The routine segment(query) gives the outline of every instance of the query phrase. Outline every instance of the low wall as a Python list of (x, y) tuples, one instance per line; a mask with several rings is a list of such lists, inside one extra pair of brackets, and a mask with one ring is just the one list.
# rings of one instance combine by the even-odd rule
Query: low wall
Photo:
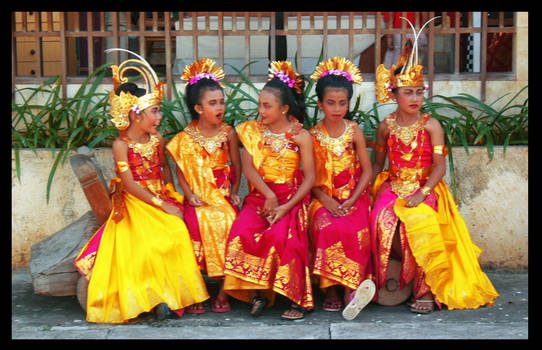
[[(495, 147), (495, 158), (490, 162), (485, 147), (470, 147), (470, 156), (460, 147), (453, 149), (455, 167), (457, 182), (459, 209), (469, 228), (472, 239), (483, 251), (479, 261), (483, 267), (518, 270), (516, 269), (528, 269), (528, 146), (508, 147), (505, 155), (501, 147)], [(71, 168), (69, 160), (57, 169), (52, 185), (49, 203), (46, 202), (46, 186), (53, 158), (50, 150), (38, 150), (37, 155), (30, 150), (20, 150), (21, 175), (20, 182), (17, 178), (15, 167), (15, 154), (12, 149), (12, 269), (29, 266), (32, 245), (59, 231), (79, 218), (88, 211), (90, 207), (79, 183)], [(93, 149), (97, 162), (108, 182), (114, 175), (111, 148)], [(247, 193), (246, 179), (242, 177), (241, 196)], [(444, 181), (450, 184), (448, 171)]]

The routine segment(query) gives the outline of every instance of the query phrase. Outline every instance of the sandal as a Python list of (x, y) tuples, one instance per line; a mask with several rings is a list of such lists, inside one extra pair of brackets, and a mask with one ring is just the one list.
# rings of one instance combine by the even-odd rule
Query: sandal
[(197, 303), (191, 305), (186, 308), (186, 312), (192, 314), (201, 314), (205, 313), (205, 308), (204, 308), (202, 303)]
[(353, 320), (359, 313), (373, 298), (375, 294), (376, 290), (376, 286), (372, 280), (367, 279), (362, 282), (359, 286), (357, 290), (350, 295), (351, 299), (350, 303), (344, 308), (342, 315), (346, 320)]
[[(427, 300), (419, 299), (412, 303), (410, 307), (410, 311), (420, 314), (428, 314), (434, 311), (434, 301), (432, 300)], [(427, 309), (423, 308), (420, 308), (420, 305), (417, 303), (431, 303), (431, 307)], [(415, 306), (418, 304), (418, 307)]]
[[(292, 320), (299, 320), (304, 319), (306, 314), (312, 312), (313, 310), (314, 309), (305, 308), (293, 303), (280, 317), (285, 319)], [(292, 316), (286, 315), (286, 314), (291, 311), (295, 311), (299, 313), (301, 314), (298, 316)]]
[(216, 297), (211, 300), (211, 310), (218, 313), (231, 311), (231, 307), (228, 300), (224, 300), (222, 301), (217, 298), (219, 297)]
[(250, 313), (253, 317), (255, 317), (259, 316), (264, 308), (269, 302), (267, 299), (260, 296), (254, 296), (249, 304), (252, 306)]
[(323, 310), (328, 311), (335, 312), (340, 311), (343, 305), (342, 301), (340, 300), (336, 300), (328, 297), (328, 298), (325, 299), (323, 303)]

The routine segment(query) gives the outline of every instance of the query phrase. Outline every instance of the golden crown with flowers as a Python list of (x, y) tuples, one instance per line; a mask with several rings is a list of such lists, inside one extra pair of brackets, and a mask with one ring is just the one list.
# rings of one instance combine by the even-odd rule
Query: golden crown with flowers
[(209, 58), (202, 58), (189, 65), (185, 66), (181, 78), (188, 81), (188, 84), (193, 85), (202, 79), (210, 79), (214, 81), (223, 86), (222, 81), (225, 75), (223, 68), (219, 66), (215, 66), (216, 62)]
[[(381, 63), (376, 70), (376, 80), (375, 84), (376, 90), (376, 95), (379, 102), (384, 103), (388, 102), (391, 98), (390, 92), (394, 89), (400, 87), (417, 87), (424, 86), (423, 66), (418, 63), (418, 37), (428, 23), (441, 16), (437, 16), (430, 19), (425, 23), (417, 33), (414, 26), (407, 18), (400, 17), (408, 22), (414, 34), (414, 42), (410, 39), (408, 39), (397, 62), (388, 69)], [(397, 74), (395, 73), (398, 69), (402, 69)]]
[(363, 80), (360, 72), (358, 68), (349, 60), (343, 57), (334, 57), (327, 60), (323, 61), (316, 67), (315, 72), (311, 75), (311, 79), (318, 80), (326, 76), (331, 75), (342, 76), (354, 84), (360, 84)]
[[(157, 75), (150, 65), (145, 59), (131, 51), (119, 48), (111, 48), (104, 52), (119, 51), (125, 51), (137, 57), (137, 59), (130, 59), (123, 61), (119, 66), (111, 65), (114, 88), (110, 93), (109, 98), (111, 119), (116, 128), (120, 130), (125, 130), (130, 126), (129, 113), (133, 111), (138, 114), (143, 110), (154, 105), (159, 105), (162, 101), (164, 94), (163, 83), (159, 81)], [(140, 97), (135, 96), (128, 92), (121, 91), (118, 96), (115, 92), (119, 86), (128, 82), (128, 78), (124, 76), (125, 72), (129, 70), (134, 70), (141, 74), (145, 82), (146, 90), (146, 94)]]
[(294, 71), (292, 64), (288, 61), (274, 61), (270, 63), (270, 65), (268, 77), (268, 81), (276, 77), (293, 89), (299, 94), (303, 93), (303, 77), (299, 74)]

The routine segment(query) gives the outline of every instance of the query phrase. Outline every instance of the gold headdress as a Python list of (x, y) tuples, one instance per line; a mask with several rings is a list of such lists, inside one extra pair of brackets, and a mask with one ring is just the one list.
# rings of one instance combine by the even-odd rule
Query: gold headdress
[(296, 73), (293, 68), (291, 63), (288, 61), (273, 61), (270, 65), (268, 77), (271, 81), (275, 76), (285, 83), (291, 88), (294, 88), (297, 93), (299, 94), (303, 93), (303, 85), (304, 81), (300, 74)]
[(221, 80), (224, 78), (224, 72), (222, 67), (215, 66), (216, 62), (209, 58), (202, 58), (198, 60), (187, 66), (183, 69), (182, 79), (188, 81), (190, 85), (197, 83), (201, 79), (205, 78), (214, 80), (222, 86)]
[(360, 84), (363, 80), (360, 72), (358, 68), (349, 60), (343, 57), (334, 57), (322, 62), (316, 67), (315, 72), (311, 75), (311, 79), (318, 80), (323, 77), (329, 75), (336, 75), (343, 76), (354, 84)]
[[(111, 48), (104, 52), (119, 51), (125, 51), (138, 57), (138, 59), (127, 59), (118, 66), (112, 64), (112, 75), (114, 84), (114, 88), (109, 95), (109, 100), (111, 107), (110, 113), (112, 117), (112, 121), (119, 130), (125, 130), (130, 126), (129, 115), (130, 111), (139, 112), (153, 105), (161, 104), (164, 94), (163, 83), (159, 81), (157, 75), (146, 60), (140, 56), (128, 50), (117, 48)], [(134, 70), (140, 73), (145, 81), (146, 90), (146, 94), (140, 97), (135, 96), (128, 92), (122, 92), (117, 96), (115, 92), (119, 86), (129, 81), (124, 75), (127, 70)]]
[[(381, 63), (376, 70), (376, 93), (378, 101), (382, 103), (387, 103), (390, 99), (390, 93), (392, 89), (400, 87), (415, 87), (424, 86), (423, 66), (418, 63), (418, 37), (428, 23), (440, 16), (437, 16), (424, 23), (420, 30), (417, 33), (413, 25), (407, 18), (400, 17), (409, 23), (414, 34), (414, 44), (411, 39), (407, 40), (402, 53), (397, 62), (388, 69)], [(400, 72), (396, 75), (394, 71), (401, 68)]]

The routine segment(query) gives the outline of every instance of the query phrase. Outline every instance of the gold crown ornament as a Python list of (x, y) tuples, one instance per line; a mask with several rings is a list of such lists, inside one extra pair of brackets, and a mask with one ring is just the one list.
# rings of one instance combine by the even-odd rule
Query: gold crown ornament
[[(418, 63), (418, 37), (428, 23), (441, 16), (437, 16), (430, 19), (425, 23), (417, 33), (414, 26), (407, 18), (401, 17), (401, 19), (406, 20), (409, 24), (414, 34), (414, 42), (409, 38), (406, 43), (400, 56), (396, 64), (387, 69), (384, 64), (380, 64), (376, 70), (376, 80), (375, 84), (376, 90), (376, 95), (379, 102), (384, 103), (388, 102), (391, 98), (390, 94), (393, 89), (400, 87), (425, 87), (424, 82), (424, 77), (422, 72), (423, 66)], [(396, 74), (394, 72), (400, 68), (400, 72)]]
[(316, 67), (315, 72), (311, 75), (311, 79), (318, 80), (328, 75), (333, 75), (342, 76), (354, 84), (360, 84), (363, 80), (360, 72), (358, 68), (349, 60), (343, 57), (334, 57), (327, 60), (323, 61)]
[(196, 84), (199, 80), (204, 79), (209, 79), (213, 80), (219, 84), (219, 85), (224, 86), (221, 81), (223, 80), (225, 75), (222, 67), (216, 66), (216, 62), (209, 58), (202, 58), (189, 65), (184, 67), (183, 73), (181, 77), (183, 80), (187, 80), (190, 85)]
[(297, 93), (299, 94), (303, 93), (303, 84), (304, 82), (302, 77), (300, 74), (296, 73), (289, 61), (274, 61), (270, 63), (270, 65), (268, 77), (268, 81), (276, 77), (286, 84), (291, 88), (294, 88)]
[[(139, 114), (143, 110), (151, 106), (161, 104), (164, 95), (163, 82), (159, 82), (158, 77), (150, 65), (145, 59), (131, 51), (119, 48), (111, 48), (104, 52), (119, 51), (125, 51), (137, 57), (137, 59), (130, 59), (123, 61), (119, 66), (111, 65), (114, 88), (110, 93), (109, 97), (111, 120), (117, 129), (121, 130), (125, 130), (130, 126), (129, 113), (133, 111)], [(128, 82), (128, 78), (124, 76), (125, 72), (129, 70), (134, 70), (141, 74), (145, 82), (146, 94), (140, 97), (135, 96), (128, 92), (121, 91), (117, 96), (115, 92), (120, 85)]]

